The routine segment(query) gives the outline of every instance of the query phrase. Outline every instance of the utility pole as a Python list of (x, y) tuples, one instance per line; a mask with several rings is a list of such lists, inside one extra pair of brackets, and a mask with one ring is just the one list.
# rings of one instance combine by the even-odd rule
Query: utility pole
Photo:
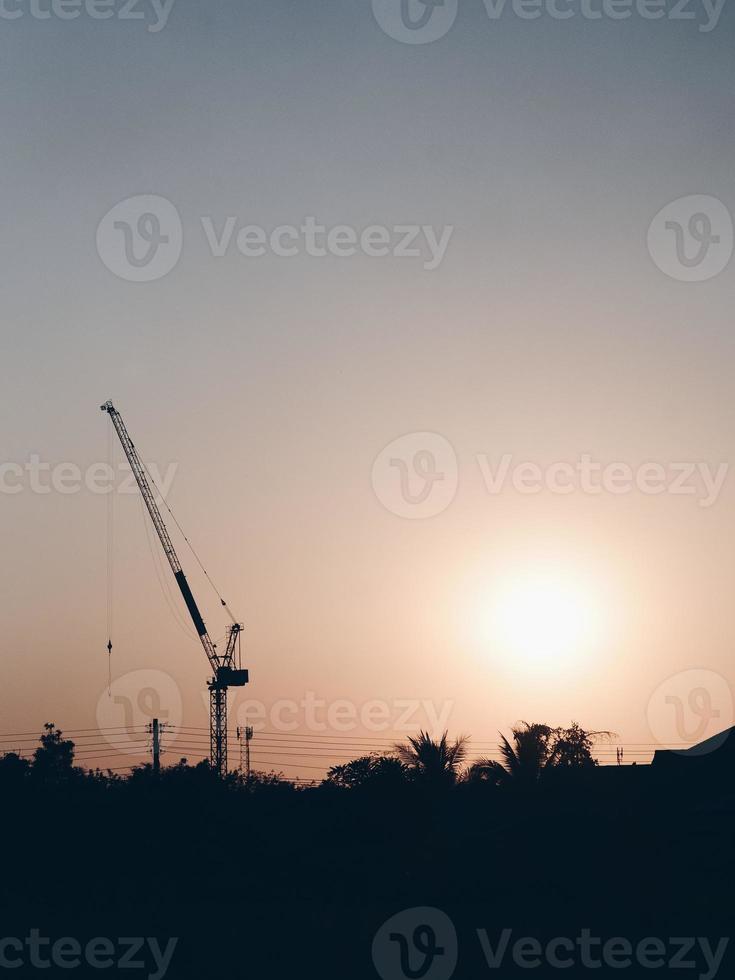
[[(241, 774), (245, 771), (246, 777), (246, 783), (250, 781), (251, 770), (250, 761), (250, 740), (252, 739), (254, 730), (252, 726), (246, 726), (242, 728), (238, 726), (236, 732), (240, 747), (240, 762), (239, 767)], [(243, 743), (244, 741), (245, 761), (243, 764)]]
[(153, 770), (157, 775), (160, 771), (160, 734), (159, 719), (155, 717), (152, 721), (152, 741), (153, 763)]
[(246, 780), (249, 785), (251, 775), (250, 754), (250, 741), (253, 735), (253, 726), (245, 726), (245, 733), (246, 757)]

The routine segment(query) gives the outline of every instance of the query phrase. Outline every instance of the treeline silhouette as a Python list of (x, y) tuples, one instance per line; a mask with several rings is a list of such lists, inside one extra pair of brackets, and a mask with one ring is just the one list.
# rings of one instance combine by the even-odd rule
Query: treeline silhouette
[[(478, 928), (544, 938), (578, 935), (583, 927), (603, 936), (728, 936), (732, 926), (732, 885), (735, 851), (732, 829), (735, 792), (731, 771), (690, 771), (685, 767), (597, 766), (593, 746), (610, 733), (521, 722), (500, 743), (500, 760), (468, 761), (469, 739), (419, 733), (385, 754), (368, 754), (332, 768), (318, 786), (299, 786), (276, 772), (215, 778), (207, 763), (136, 767), (128, 776), (75, 766), (75, 744), (49, 722), (31, 760), (10, 752), (0, 759), (0, 795), (4, 848), (0, 886), (4, 935), (23, 936), (34, 926), (53, 936), (178, 936), (181, 940), (167, 977), (284, 977), (377, 977), (371, 957), (372, 938), (385, 919), (403, 909), (429, 905), (444, 910), (455, 922), (463, 952), (454, 977), (489, 976), (474, 934)], [(507, 963), (495, 976), (527, 976), (529, 972)], [(733, 975), (730, 951), (720, 975)], [(590, 975), (571, 968), (565, 976)]]
[[(612, 733), (586, 731), (575, 722), (568, 728), (553, 728), (545, 724), (521, 722), (512, 729), (510, 741), (502, 734), (499, 746), (502, 762), (483, 758), (466, 765), (470, 741), (466, 735), (451, 741), (446, 731), (436, 739), (423, 730), (403, 743), (396, 743), (392, 751), (367, 753), (345, 764), (331, 767), (322, 783), (323, 788), (386, 790), (411, 785), (439, 791), (463, 783), (530, 787), (549, 775), (552, 770), (589, 769), (598, 765), (593, 754), (595, 741), (612, 738)], [(0, 787), (15, 791), (25, 788), (79, 788), (84, 783), (102, 789), (118, 788), (129, 783), (140, 783), (152, 778), (170, 783), (176, 780), (194, 780), (204, 785), (211, 774), (207, 760), (190, 767), (185, 756), (176, 764), (154, 772), (152, 764), (135, 765), (129, 775), (123, 776), (110, 769), (75, 766), (75, 743), (52, 723), (47, 723), (31, 760), (9, 751), (0, 757)], [(286, 778), (278, 771), (243, 774), (239, 772), (230, 773), (223, 785), (230, 790), (297, 790), (297, 782)]]

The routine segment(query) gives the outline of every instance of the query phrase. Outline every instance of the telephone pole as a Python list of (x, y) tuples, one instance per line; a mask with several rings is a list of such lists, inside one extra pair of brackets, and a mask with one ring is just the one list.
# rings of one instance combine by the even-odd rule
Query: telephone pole
[(250, 726), (245, 726), (245, 733), (246, 755), (246, 779), (249, 785), (251, 775), (250, 752), (250, 744), (253, 734), (253, 728)]
[[(251, 774), (250, 757), (250, 742), (253, 736), (254, 731), (252, 726), (246, 726), (242, 728), (238, 726), (236, 730), (237, 737), (240, 745), (240, 771), (242, 775), (244, 769), (246, 776), (246, 782), (249, 783)], [(243, 766), (243, 741), (244, 743), (245, 761)]]
[(159, 718), (153, 718), (151, 727), (152, 735), (153, 769), (154, 773), (158, 774), (160, 771), (160, 735)]

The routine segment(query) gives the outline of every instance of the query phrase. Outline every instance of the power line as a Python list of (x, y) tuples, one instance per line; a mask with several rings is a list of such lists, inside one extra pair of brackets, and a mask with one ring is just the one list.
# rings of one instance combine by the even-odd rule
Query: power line
[[(304, 738), (320, 740), (332, 739), (344, 742), (356, 741), (383, 742), (394, 744), (408, 738), (408, 733), (395, 736), (350, 735), (346, 734), (332, 735), (322, 733), (286, 732), (274, 732), (264, 729), (256, 730), (255, 734), (259, 736), (265, 735), (280, 738)], [(658, 742), (623, 742), (614, 740), (608, 743), (600, 741), (600, 747), (621, 745), (626, 747), (631, 746), (652, 747), (663, 748), (662, 744)], [(477, 739), (468, 735), (469, 743), (476, 746), (491, 745), (497, 747), (499, 741), (487, 739)], [(177, 726), (173, 725), (172, 728), (194, 732), (208, 731), (201, 726)], [(686, 747), (691, 743), (674, 743), (677, 747)], [(228, 733), (234, 736), (234, 732)]]
[[(82, 729), (57, 729), (61, 734), (72, 735), (79, 737), (84, 737), (78, 733), (92, 732), (95, 733), (120, 731), (125, 732), (139, 729), (143, 729), (147, 726), (129, 726), (109, 727)], [(26, 736), (34, 736), (39, 740), (45, 733), (37, 730), (27, 732), (0, 734), (0, 740), (16, 738)]]

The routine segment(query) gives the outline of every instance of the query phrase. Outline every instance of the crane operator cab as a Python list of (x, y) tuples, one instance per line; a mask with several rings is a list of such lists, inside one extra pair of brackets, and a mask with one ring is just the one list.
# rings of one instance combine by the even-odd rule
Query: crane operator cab
[(225, 666), (223, 666), (218, 669), (216, 677), (217, 683), (219, 687), (241, 687), (249, 682), (248, 669), (241, 669)]

